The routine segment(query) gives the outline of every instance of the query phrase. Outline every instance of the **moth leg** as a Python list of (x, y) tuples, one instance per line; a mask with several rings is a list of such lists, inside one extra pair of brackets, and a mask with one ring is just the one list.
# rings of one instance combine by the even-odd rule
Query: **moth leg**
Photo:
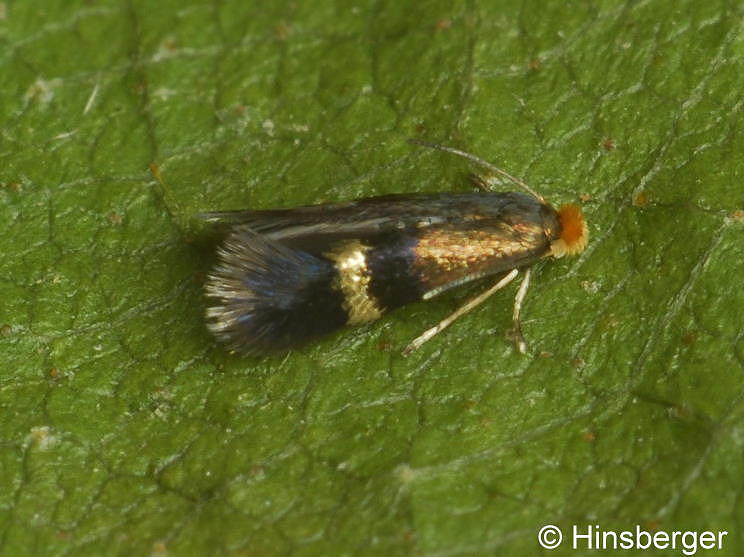
[(522, 333), (520, 315), (522, 304), (529, 286), (531, 277), (531, 269), (528, 267), (524, 273), (524, 277), (515, 297), (513, 309), (513, 333), (515, 342), (520, 353), (525, 355), (527, 348), (527, 346)]
[(480, 191), (487, 192), (493, 191), (491, 187), (491, 182), (487, 176), (480, 175), (475, 173), (469, 173), (468, 177), (471, 183), (477, 187)]
[(503, 186), (503, 181), (493, 174), (481, 174), (471, 173), (469, 176), (470, 181), (480, 190), (484, 192), (492, 192), (498, 190), (499, 186)]
[(482, 303), (497, 291), (503, 288), (511, 282), (518, 275), (518, 269), (513, 269), (499, 281), (489, 289), (471, 299), (435, 326), (427, 330), (407, 345), (402, 353), (405, 357), (416, 350), (463, 315), (467, 313)]

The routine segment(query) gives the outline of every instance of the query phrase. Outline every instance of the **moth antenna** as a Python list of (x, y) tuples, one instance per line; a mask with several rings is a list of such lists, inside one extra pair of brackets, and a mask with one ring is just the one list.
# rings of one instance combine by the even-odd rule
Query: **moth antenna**
[(409, 143), (446, 152), (460, 156), (485, 168), (507, 179), (522, 188), (542, 203), (545, 203), (545, 199), (529, 186), (521, 180), (498, 167), (470, 153), (455, 148), (440, 144), (425, 141), (413, 138), (408, 139)]

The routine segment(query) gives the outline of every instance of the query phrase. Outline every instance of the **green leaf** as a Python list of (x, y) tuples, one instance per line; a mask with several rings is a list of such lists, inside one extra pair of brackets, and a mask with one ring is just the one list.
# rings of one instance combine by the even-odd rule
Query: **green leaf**
[[(0, 1), (0, 121), (0, 254), (0, 553), (5, 555), (156, 554), (185, 555), (535, 555), (539, 528), (547, 524), (621, 530), (728, 531), (719, 555), (743, 554), (744, 400), (744, 198), (742, 194), (742, 12), (735, 2), (686, 0), (646, 2), (282, 2), (106, 1), (24, 2)], [(468, 165), (453, 156), (408, 145), (412, 135), (466, 149), (518, 175), (555, 203), (582, 200), (592, 239), (584, 255), (538, 265), (524, 311), (528, 356), (518, 355), (507, 338), (514, 287), (500, 293), (407, 359), (399, 354), (406, 343), (480, 289), (473, 287), (398, 311), (367, 327), (348, 330), (284, 357), (252, 358), (227, 354), (204, 330), (201, 284), (214, 259), (210, 236), (191, 219), (197, 211), (288, 206), (394, 192), (468, 190)], [(556, 555), (596, 554), (565, 541)]]

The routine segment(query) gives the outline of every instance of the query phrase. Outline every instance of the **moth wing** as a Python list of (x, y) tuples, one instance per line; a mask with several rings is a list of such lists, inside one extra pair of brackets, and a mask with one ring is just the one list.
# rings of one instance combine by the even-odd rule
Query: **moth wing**
[(391, 237), (418, 236), (426, 231), (441, 227), (448, 228), (481, 229), (485, 226), (500, 226), (523, 220), (527, 215), (536, 220), (544, 208), (540, 202), (524, 194), (510, 192), (470, 193), (399, 194), (362, 199), (350, 202), (282, 209), (205, 213), (200, 215), (202, 219), (225, 227), (246, 226), (269, 239), (281, 242), (293, 248), (306, 250), (312, 253), (322, 253), (336, 243), (346, 240), (362, 240), (374, 245)]
[(418, 229), (446, 222), (459, 217), (461, 212), (452, 204), (453, 194), (405, 194), (383, 196), (342, 203), (316, 205), (285, 209), (225, 211), (200, 213), (197, 217), (211, 224), (227, 228), (244, 225), (261, 234), (276, 240), (288, 241), (302, 238), (322, 236), (361, 238), (414, 228)]

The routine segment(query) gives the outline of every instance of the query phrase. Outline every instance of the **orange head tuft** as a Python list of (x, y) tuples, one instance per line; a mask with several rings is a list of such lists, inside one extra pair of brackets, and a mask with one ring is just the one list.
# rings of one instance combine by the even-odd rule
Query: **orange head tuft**
[(588, 241), (588, 228), (580, 207), (572, 204), (568, 204), (560, 207), (558, 211), (558, 216), (561, 227), (561, 234), (559, 238), (551, 243), (551, 254), (555, 257), (561, 257), (565, 255), (576, 255), (584, 251)]

